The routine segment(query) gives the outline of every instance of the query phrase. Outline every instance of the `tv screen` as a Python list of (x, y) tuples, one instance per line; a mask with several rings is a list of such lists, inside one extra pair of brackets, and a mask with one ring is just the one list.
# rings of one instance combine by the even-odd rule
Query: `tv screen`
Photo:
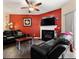
[(50, 17), (52, 18), (48, 18), (42, 19), (41, 24), (43, 26), (55, 25), (55, 22), (56, 18), (54, 17)]

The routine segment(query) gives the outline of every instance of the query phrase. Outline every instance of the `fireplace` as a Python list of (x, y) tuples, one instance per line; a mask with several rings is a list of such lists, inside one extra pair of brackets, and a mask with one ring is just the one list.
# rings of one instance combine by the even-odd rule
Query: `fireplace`
[(40, 39), (44, 40), (45, 41), (52, 39), (56, 36), (56, 32), (55, 29), (57, 26), (55, 23), (56, 17), (46, 17), (48, 18), (44, 18), (41, 20), (40, 33)]
[(42, 40), (47, 41), (53, 39), (55, 36), (55, 31), (53, 30), (42, 30)]

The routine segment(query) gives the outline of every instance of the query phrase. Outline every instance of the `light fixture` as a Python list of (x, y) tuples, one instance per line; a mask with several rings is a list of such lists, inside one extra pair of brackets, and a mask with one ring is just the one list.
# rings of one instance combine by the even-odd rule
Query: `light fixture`
[(9, 28), (12, 29), (13, 27), (13, 23), (11, 22), (9, 23), (8, 24)]
[(11, 22), (7, 24), (9, 25), (9, 26), (14, 24)]
[(30, 7), (32, 8), (29, 8), (30, 11), (34, 11), (34, 8)]

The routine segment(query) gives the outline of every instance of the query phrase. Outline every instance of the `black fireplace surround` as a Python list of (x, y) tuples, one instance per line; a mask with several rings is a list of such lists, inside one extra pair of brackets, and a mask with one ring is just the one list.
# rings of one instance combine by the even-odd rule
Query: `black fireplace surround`
[(42, 39), (43, 41), (47, 41), (53, 39), (54, 39), (55, 35), (55, 31), (53, 30), (42, 30)]

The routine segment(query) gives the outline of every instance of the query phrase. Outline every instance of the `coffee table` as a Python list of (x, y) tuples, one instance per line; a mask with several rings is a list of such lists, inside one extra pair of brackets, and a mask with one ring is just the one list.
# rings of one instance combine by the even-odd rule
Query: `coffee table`
[(16, 39), (16, 46), (18, 50), (21, 50), (21, 45), (24, 46), (22, 45), (27, 46), (21, 42), (28, 42), (29, 44), (29, 46), (31, 46), (33, 42), (32, 39), (32, 37), (24, 37), (22, 38)]

